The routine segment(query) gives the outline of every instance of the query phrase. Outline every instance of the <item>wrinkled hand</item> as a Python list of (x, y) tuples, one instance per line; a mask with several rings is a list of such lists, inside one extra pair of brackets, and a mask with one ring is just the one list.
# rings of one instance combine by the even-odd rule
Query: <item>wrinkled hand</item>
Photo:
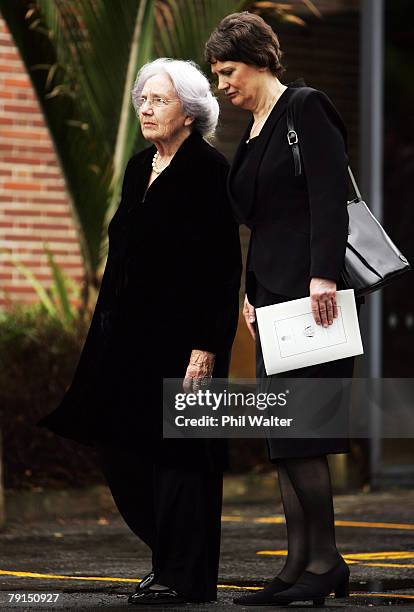
[(251, 335), (254, 340), (256, 339), (256, 334), (255, 329), (253, 324), (256, 320), (255, 309), (248, 301), (247, 295), (245, 295), (243, 310), (243, 314), (248, 329)]
[(215, 354), (208, 352), (193, 349), (191, 354), (189, 364), (187, 368), (183, 384), (183, 389), (187, 392), (196, 391), (203, 387), (207, 387), (211, 380), (215, 358)]
[(310, 294), (312, 313), (316, 324), (327, 327), (333, 323), (333, 319), (338, 317), (338, 310), (336, 300), (336, 282), (328, 279), (320, 278), (315, 277), (311, 279), (310, 288)]

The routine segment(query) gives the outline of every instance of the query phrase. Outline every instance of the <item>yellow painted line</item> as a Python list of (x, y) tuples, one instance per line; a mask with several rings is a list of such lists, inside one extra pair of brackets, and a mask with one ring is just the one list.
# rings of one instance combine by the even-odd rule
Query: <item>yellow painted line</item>
[(241, 590), (258, 591), (263, 589), (263, 587), (262, 586), (258, 587), (252, 586), (229, 585), (222, 585), (218, 584), (217, 587), (220, 589)]
[[(414, 524), (398, 523), (390, 523), (378, 522), (362, 521), (340, 520), (335, 520), (335, 525), (338, 526), (348, 527), (371, 528), (407, 530), (414, 530)], [(235, 516), (222, 516), (222, 522), (251, 522), (261, 524), (282, 524), (286, 522), (283, 516), (259, 517), (253, 518), (249, 517)]]
[[(414, 558), (414, 552), (409, 553), (399, 552), (379, 552), (375, 553), (348, 553), (342, 555), (347, 562), (356, 562), (361, 560), (380, 559), (407, 559)], [(257, 554), (261, 555), (282, 556), (287, 556), (287, 550), (281, 549), (283, 550), (269, 550), (257, 551), (256, 555)], [(384, 565), (390, 565), (389, 563)]]
[[(256, 554), (259, 555), (280, 556), (287, 556), (287, 550), (264, 550), (262, 551), (257, 551)], [(351, 559), (347, 559), (347, 555), (343, 555), (344, 559), (346, 560), (347, 564), (351, 564), (358, 563), (358, 561), (354, 561)]]
[[(358, 555), (348, 554), (344, 554), (343, 556), (345, 560), (348, 565), (357, 564), (359, 563), (361, 566), (378, 567), (387, 567), (410, 568), (414, 568), (414, 564), (381, 563), (380, 562), (374, 563), (364, 562), (363, 557), (355, 558)], [(257, 551), (257, 555), (282, 556), (287, 556), (287, 550), (264, 550), (262, 551)], [(368, 552), (365, 558), (370, 558)], [(385, 555), (378, 558), (386, 558)]]
[(361, 521), (336, 520), (335, 523), (336, 526), (346, 526), (374, 528), (388, 529), (409, 530), (414, 530), (414, 524), (394, 523), (373, 522)]
[(365, 593), (359, 592), (361, 593), (353, 593), (349, 594), (352, 596), (361, 597), (380, 597), (389, 598), (410, 599), (414, 599), (414, 595), (401, 594), (395, 593)]
[[(137, 583), (141, 581), (137, 579), (113, 577), (74, 576), (49, 574), (29, 572), (20, 572), (8, 570), (0, 570), (0, 575), (5, 575), (26, 578), (46, 578), (58, 580), (82, 580), (104, 582), (112, 582)], [(414, 599), (414, 595), (410, 595), (390, 593), (368, 593), (358, 592), (356, 593), (350, 593), (350, 596), (357, 597), (382, 597), (408, 599)], [(244, 590), (255, 591), (260, 590), (264, 587), (232, 585), (223, 585), (219, 584), (218, 588), (222, 589), (239, 590)], [(363, 564), (366, 565), (376, 565), (374, 564)]]
[(25, 578), (40, 578), (45, 579), (45, 578), (57, 580), (76, 580), (97, 581), (120, 582), (133, 583), (137, 583), (141, 582), (141, 580), (129, 578), (100, 577), (88, 576), (76, 576), (60, 575), (48, 574), (29, 572), (22, 572), (7, 570), (0, 570), (0, 575), (4, 575), (20, 577)]
[(407, 564), (387, 563), (368, 563), (364, 562), (359, 565), (366, 567), (364, 566), (375, 567), (386, 567), (405, 568), (409, 568), (413, 569), (414, 568), (414, 564)]
[(276, 516), (274, 517), (262, 517), (253, 519), (254, 524), (255, 523), (268, 524), (280, 524), (285, 523), (285, 518), (283, 517)]
[(354, 559), (362, 560), (379, 559), (410, 559), (414, 558), (414, 551), (409, 552), (397, 551), (389, 551), (385, 552), (381, 552), (359, 553), (350, 553), (342, 555), (347, 558)]

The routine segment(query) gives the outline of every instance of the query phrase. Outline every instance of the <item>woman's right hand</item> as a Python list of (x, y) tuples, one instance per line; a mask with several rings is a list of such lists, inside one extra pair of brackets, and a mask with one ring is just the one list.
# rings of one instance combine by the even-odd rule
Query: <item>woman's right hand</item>
[(256, 320), (255, 309), (248, 301), (247, 295), (245, 295), (243, 310), (243, 314), (248, 329), (253, 339), (256, 340), (256, 333), (255, 328), (253, 324)]

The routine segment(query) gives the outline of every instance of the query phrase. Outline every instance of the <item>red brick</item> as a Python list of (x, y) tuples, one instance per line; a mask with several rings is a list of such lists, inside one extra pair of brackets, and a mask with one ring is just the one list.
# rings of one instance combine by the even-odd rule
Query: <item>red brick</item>
[(8, 129), (10, 130), (2, 130), (2, 136), (5, 138), (28, 140), (51, 140), (48, 136), (47, 132), (43, 131), (43, 133), (28, 131), (30, 130)]
[(27, 209), (9, 208), (5, 208), (3, 212), (4, 212), (5, 215), (18, 216), (40, 216), (43, 214), (42, 211), (38, 210)]
[(15, 191), (23, 190), (38, 191), (42, 190), (42, 186), (38, 183), (34, 183), (14, 182), (5, 182), (3, 186), (4, 189), (17, 190)]
[(35, 230), (45, 229), (50, 230), (60, 230), (69, 231), (73, 229), (69, 224), (65, 225), (49, 223), (48, 222), (40, 223), (33, 221), (33, 223), (21, 222), (16, 225), (19, 229), (22, 228), (26, 228), (26, 229), (31, 227)]
[(34, 171), (32, 174), (33, 178), (40, 179), (46, 179), (51, 178), (53, 179), (60, 178), (59, 174), (55, 172), (56, 173), (40, 172)]
[[(45, 256), (44, 248), (24, 248), (20, 246), (12, 250), (16, 253), (29, 253), (31, 256), (36, 255), (40, 255)], [(72, 251), (68, 251), (68, 249), (61, 249), (54, 247), (53, 250), (53, 255), (55, 256), (59, 255), (66, 256), (77, 256), (76, 252)]]
[[(18, 259), (20, 263), (27, 266), (35, 268), (48, 266), (48, 262), (45, 256), (42, 260), (38, 259), (25, 258), (19, 255)], [(73, 262), (57, 261), (58, 265), (64, 268), (71, 268), (82, 269), (82, 262), (77, 263)], [(3, 268), (15, 268), (14, 263), (5, 259), (1, 263)]]
[(29, 286), (20, 286), (16, 284), (17, 285), (12, 284), (14, 285), (5, 285), (1, 287), (1, 290), (5, 292), (22, 293), (27, 293), (31, 292), (31, 287)]
[(45, 187), (46, 191), (64, 192), (66, 191), (66, 187), (63, 185), (52, 185), (46, 184)]
[(15, 234), (5, 234), (3, 237), (4, 240), (19, 241), (32, 242), (36, 242), (39, 240), (52, 242), (67, 243), (78, 243), (79, 239), (76, 237), (67, 237), (45, 236), (36, 237), (35, 235), (30, 235), (14, 233)]
[(23, 100), (28, 100), (32, 101), (36, 100), (36, 96), (32, 90), (28, 88), (26, 91), (17, 91), (14, 96), (16, 99)]
[(24, 66), (20, 65), (15, 65), (11, 66), (8, 64), (0, 63), (0, 73), (13, 73), (13, 74), (17, 73), (21, 74), (22, 73), (26, 73)]
[(28, 198), (24, 201), (31, 202), (38, 204), (44, 204), (46, 205), (51, 204), (55, 204), (66, 205), (68, 201), (66, 197), (58, 198), (45, 198), (34, 196), (30, 198)]
[[(44, 160), (37, 158), (28, 158), (20, 156), (12, 156), (4, 156), (3, 161), (7, 163), (17, 164), (22, 163), (32, 165), (41, 165), (46, 164)], [(55, 160), (46, 161), (48, 166), (58, 166), (57, 162)], [(7, 151), (11, 147), (6, 147)], [(0, 150), (3, 148), (0, 144)]]
[[(30, 146), (10, 145), (11, 144), (4, 145), (0, 145), (0, 150), (9, 150), (12, 146), (14, 154), (21, 153), (55, 153), (52, 146), (37, 145), (32, 142)], [(23, 162), (23, 157), (22, 160)]]
[(16, 60), (20, 59), (20, 56), (18, 52), (14, 50), (9, 50), (1, 49), (1, 46), (0, 49), (0, 59), (3, 60)]
[(28, 114), (33, 113), (38, 113), (40, 109), (38, 105), (34, 105), (30, 106), (30, 105), (8, 104), (6, 103), (4, 106), (4, 110), (7, 112), (20, 112)]
[(70, 213), (70, 209), (69, 208), (65, 211), (47, 211), (44, 213), (46, 217), (66, 217), (70, 220), (71, 226), (72, 228), (72, 217)]
[(4, 81), (3, 86), (7, 88), (11, 88), (15, 87), (20, 88), (29, 88), (33, 87), (28, 76), (25, 76), (27, 77), (21, 79), (13, 78), (5, 78)]
[[(15, 201), (19, 203), (27, 203), (46, 204), (44, 205), (52, 204), (67, 205), (67, 198), (48, 198), (48, 199), (35, 195), (25, 196), (23, 193), (15, 194), (14, 202)], [(9, 201), (13, 195), (12, 193), (5, 201)]]

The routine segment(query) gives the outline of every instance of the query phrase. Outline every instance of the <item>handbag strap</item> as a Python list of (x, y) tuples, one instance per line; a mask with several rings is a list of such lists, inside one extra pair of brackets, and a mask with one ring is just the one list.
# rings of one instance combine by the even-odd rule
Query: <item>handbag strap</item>
[[(300, 176), (302, 173), (302, 166), (300, 154), (299, 137), (295, 129), (295, 126), (293, 112), (293, 101), (297, 95), (301, 88), (298, 88), (290, 98), (287, 108), (287, 139), (292, 151), (293, 159), (294, 160), (295, 176)], [(355, 178), (349, 165), (348, 166), (348, 173), (356, 195), (359, 202), (363, 200)]]
[(362, 196), (359, 189), (356, 181), (351, 169), (349, 165), (348, 166), (348, 173), (352, 183), (355, 193), (357, 197), (358, 201), (362, 201)]

